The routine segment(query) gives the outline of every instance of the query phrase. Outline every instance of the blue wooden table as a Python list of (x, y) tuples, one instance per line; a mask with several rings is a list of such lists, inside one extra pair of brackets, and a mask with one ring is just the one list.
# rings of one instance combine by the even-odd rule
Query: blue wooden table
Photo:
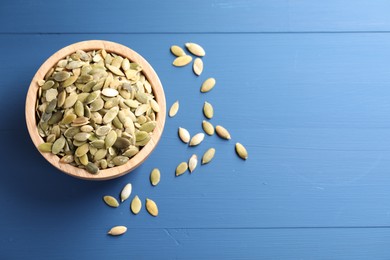
[[(0, 154), (0, 259), (390, 259), (390, 2), (385, 0), (370, 1), (356, 0), (301, 1), (282, 0), (118, 1), (49, 1), (3, 0), (0, 4), (0, 120), (1, 145)], [(126, 45), (143, 55), (156, 70), (164, 86), (168, 106), (178, 99), (182, 105), (176, 118), (168, 118), (162, 139), (150, 158), (134, 172), (112, 181), (92, 182), (75, 179), (60, 172), (47, 163), (32, 144), (25, 125), (24, 106), (28, 86), (36, 70), (52, 53), (69, 44), (88, 39), (110, 40)], [(177, 137), (177, 127), (182, 126), (194, 133), (201, 131), (202, 107), (205, 100), (214, 105), (215, 115), (211, 122), (225, 126), (232, 133), (232, 140), (224, 141), (215, 136), (207, 137), (199, 147), (187, 148)], [(154, 219), (144, 209), (137, 217), (131, 214), (128, 201), (116, 209), (108, 208), (100, 199), (107, 194), (117, 195), (127, 182), (133, 183), (133, 192), (143, 200), (148, 196), (158, 203), (160, 214)], [(174, 44), (182, 45), (190, 41), (201, 44), (206, 50), (205, 69), (201, 77), (195, 77), (190, 67), (176, 68), (171, 65), (173, 57), (168, 48)], [(195, 153), (199, 156), (210, 147), (216, 147), (216, 158), (208, 165), (200, 167), (192, 174), (175, 177), (174, 170), (177, 164)], [(211, 93), (201, 94), (198, 87), (206, 77), (216, 77), (217, 85)], [(247, 161), (240, 160), (234, 153), (234, 145), (237, 141), (246, 145), (250, 156)], [(162, 179), (158, 187), (151, 187), (148, 178), (153, 167), (161, 168)], [(126, 225), (129, 231), (121, 237), (110, 237), (105, 234), (113, 225)]]

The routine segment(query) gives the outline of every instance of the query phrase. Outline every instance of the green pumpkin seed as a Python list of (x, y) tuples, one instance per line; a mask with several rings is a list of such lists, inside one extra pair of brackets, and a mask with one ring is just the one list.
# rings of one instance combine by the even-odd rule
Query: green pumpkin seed
[(203, 112), (205, 116), (209, 119), (211, 119), (213, 116), (214, 112), (213, 108), (211, 104), (207, 102), (205, 102), (203, 108)]
[(185, 45), (188, 50), (193, 54), (200, 57), (206, 56), (204, 55), (206, 54), (204, 49), (203, 48), (203, 47), (198, 44), (194, 43), (186, 43)]
[(181, 162), (177, 167), (175, 172), (176, 174), (176, 176), (180, 176), (181, 175), (186, 171), (187, 171), (188, 167), (188, 164), (185, 162)]
[(155, 121), (152, 121), (142, 124), (140, 128), (139, 129), (140, 131), (144, 131), (150, 133), (148, 132), (153, 132), (153, 130), (154, 130), (156, 126), (156, 122)]
[(86, 166), (86, 168), (85, 166), (86, 170), (92, 174), (97, 174), (99, 172), (99, 168), (93, 163), (89, 162)]
[(140, 211), (142, 207), (142, 203), (138, 196), (135, 196), (132, 201), (131, 204), (131, 210), (133, 214), (137, 215)]
[(53, 143), (43, 143), (38, 146), (38, 150), (43, 153), (49, 153), (51, 152)]
[(130, 146), (123, 154), (123, 155), (128, 157), (130, 158), (137, 154), (139, 152), (139, 148), (135, 146)]
[(104, 202), (108, 205), (108, 206), (113, 207), (115, 208), (119, 206), (119, 201), (118, 203), (117, 199), (112, 196), (107, 195), (103, 197)]
[(206, 164), (210, 162), (213, 158), (215, 154), (215, 148), (211, 148), (207, 150), (204, 154), (202, 158), (202, 164)]
[(231, 136), (227, 129), (226, 129), (223, 127), (219, 125), (218, 124), (215, 128), (215, 130), (218, 136), (222, 138), (227, 140), (231, 139)]
[(52, 148), (52, 152), (53, 154), (57, 154), (61, 152), (63, 149), (65, 145), (66, 140), (65, 139), (64, 137), (60, 137), (60, 138), (56, 140), (53, 144)]
[(209, 78), (207, 79), (206, 79), (203, 83), (201, 87), (201, 90), (200, 91), (204, 93), (207, 92), (208, 92), (213, 89), (216, 83), (216, 80), (213, 78)]
[(117, 137), (117, 133), (113, 130), (111, 130), (107, 135), (105, 139), (105, 144), (106, 148), (108, 148), (112, 146), (116, 141)]
[(80, 157), (86, 154), (89, 150), (89, 145), (90, 144), (86, 143), (80, 146), (76, 149), (75, 154), (78, 157)]
[(121, 137), (117, 137), (117, 138), (114, 144), (113, 143), (113, 147), (114, 147), (121, 150), (126, 149), (131, 145), (131, 143), (128, 139)]
[(55, 73), (53, 77), (54, 79), (55, 80), (59, 82), (60, 82), (64, 81), (70, 77), (70, 73), (65, 71), (61, 71), (56, 73)]
[(129, 158), (125, 156), (117, 156), (112, 159), (114, 160), (112, 160), (115, 165), (118, 166), (122, 165), (128, 162), (129, 160)]
[(237, 155), (244, 160), (246, 160), (248, 157), (248, 153), (245, 147), (240, 143), (236, 143), (235, 148)]
[(151, 171), (150, 176), (150, 181), (153, 186), (156, 186), (160, 181), (161, 176), (160, 171), (158, 168), (155, 168)]

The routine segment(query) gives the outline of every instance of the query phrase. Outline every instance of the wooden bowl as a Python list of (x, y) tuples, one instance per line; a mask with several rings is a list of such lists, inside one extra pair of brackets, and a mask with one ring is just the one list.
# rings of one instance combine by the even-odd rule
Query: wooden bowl
[(126, 164), (102, 170), (96, 175), (90, 173), (83, 169), (67, 164), (59, 162), (59, 157), (50, 153), (41, 153), (43, 157), (58, 169), (67, 174), (78, 178), (90, 180), (105, 180), (115, 178), (129, 173), (147, 159), (156, 146), (162, 134), (166, 117), (166, 104), (164, 92), (162, 85), (156, 73), (150, 64), (140, 55), (136, 52), (125, 46), (117, 43), (99, 40), (91, 40), (76, 43), (63, 48), (55, 53), (44, 62), (35, 75), (29, 87), (26, 99), (25, 113), (27, 126), (31, 139), (36, 147), (45, 141), (40, 136), (38, 131), (35, 108), (37, 97), (37, 92), (39, 88), (37, 82), (42, 79), (51, 68), (56, 65), (58, 61), (80, 49), (86, 51), (104, 49), (108, 52), (115, 53), (127, 58), (131, 61), (140, 64), (143, 68), (143, 73), (150, 83), (156, 100), (160, 106), (160, 112), (157, 113), (156, 120), (157, 125), (151, 137), (151, 140), (133, 157), (126, 163)]

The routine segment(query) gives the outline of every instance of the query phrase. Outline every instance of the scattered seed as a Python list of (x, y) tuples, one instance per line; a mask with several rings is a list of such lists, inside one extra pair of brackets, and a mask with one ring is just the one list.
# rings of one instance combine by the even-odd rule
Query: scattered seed
[(129, 183), (125, 185), (121, 192), (121, 202), (123, 202), (129, 198), (131, 194), (132, 190), (132, 185), (133, 184)]
[(197, 57), (194, 61), (193, 65), (193, 69), (194, 73), (198, 76), (200, 76), (203, 70), (203, 65), (204, 67), (202, 59), (198, 58)]
[(200, 91), (204, 93), (207, 92), (208, 92), (213, 89), (216, 83), (216, 80), (213, 78), (209, 78), (205, 80), (202, 85)]
[(189, 146), (196, 146), (200, 144), (204, 139), (204, 135), (205, 137), (204, 133), (199, 133), (195, 135), (191, 138)]
[(215, 131), (214, 127), (210, 122), (203, 120), (202, 125), (202, 127), (205, 133), (211, 136), (212, 135), (213, 135)]
[(184, 56), (177, 57), (173, 62), (173, 65), (177, 67), (182, 67), (187, 65), (192, 61), (192, 57), (188, 55), (184, 55)]
[(127, 227), (123, 226), (116, 226), (112, 228), (108, 231), (108, 233), (109, 235), (114, 236), (118, 236), (123, 234), (126, 233), (127, 229)]
[(231, 139), (231, 136), (227, 129), (226, 129), (223, 127), (219, 125), (218, 124), (215, 128), (215, 130), (218, 136), (224, 139), (228, 139), (227, 140)]
[(190, 52), (195, 55), (201, 57), (206, 55), (204, 54), (206, 54), (204, 49), (199, 44), (193, 43), (186, 43), (185, 45)]
[(110, 196), (106, 195), (108, 196), (104, 196), (103, 199), (106, 204), (111, 207), (114, 207), (115, 208), (119, 206), (119, 202), (114, 197)]
[(187, 171), (188, 167), (188, 164), (186, 162), (182, 162), (177, 166), (176, 171), (176, 176), (180, 176), (181, 175), (186, 171)]
[(177, 113), (179, 109), (179, 101), (177, 101), (173, 103), (169, 111), (169, 115), (170, 117), (174, 117)]
[(187, 143), (190, 141), (190, 135), (188, 131), (189, 130), (184, 129), (186, 128), (179, 127), (179, 129), (178, 133), (180, 138), (182, 142)]
[(133, 214), (137, 215), (140, 211), (142, 207), (142, 203), (138, 196), (135, 196), (132, 201), (131, 204), (131, 210), (133, 213)]
[(186, 54), (182, 48), (176, 45), (172, 45), (170, 49), (172, 53), (173, 54), (178, 57), (186, 55)]
[(248, 153), (245, 147), (240, 143), (236, 143), (235, 148), (236, 152), (240, 158), (244, 159), (245, 161), (248, 157)]
[(203, 112), (206, 118), (211, 119), (213, 116), (214, 112), (213, 108), (211, 104), (207, 102), (205, 102), (203, 108)]
[(156, 204), (153, 200), (146, 198), (146, 208), (150, 215), (154, 216), (155, 218), (158, 214), (158, 208)]
[(189, 171), (192, 173), (195, 169), (197, 165), (198, 161), (197, 155), (195, 154), (193, 154), (190, 158), (188, 163)]
[(210, 162), (213, 158), (215, 154), (215, 149), (213, 148), (211, 148), (207, 150), (204, 154), (202, 158), (202, 164), (206, 164)]
[(160, 181), (160, 175), (161, 175), (159, 170), (158, 168), (154, 168), (151, 172), (150, 177), (150, 181), (153, 186), (156, 186)]

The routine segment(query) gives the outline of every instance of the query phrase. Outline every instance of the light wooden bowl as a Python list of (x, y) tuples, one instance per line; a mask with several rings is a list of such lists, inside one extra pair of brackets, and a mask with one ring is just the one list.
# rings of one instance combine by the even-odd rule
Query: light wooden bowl
[(127, 57), (130, 61), (140, 64), (143, 68), (143, 73), (150, 83), (156, 100), (160, 106), (160, 111), (156, 117), (157, 125), (151, 137), (151, 139), (140, 151), (140, 152), (130, 159), (126, 164), (119, 166), (102, 170), (96, 175), (90, 173), (85, 170), (75, 167), (69, 164), (59, 163), (59, 157), (50, 153), (41, 153), (43, 157), (58, 169), (65, 173), (78, 178), (90, 180), (105, 180), (115, 178), (129, 173), (147, 159), (156, 146), (162, 135), (166, 117), (166, 104), (164, 92), (162, 85), (156, 73), (150, 64), (140, 55), (126, 46), (113, 42), (98, 40), (91, 40), (76, 43), (63, 48), (55, 53), (44, 62), (35, 75), (29, 87), (26, 99), (25, 113), (27, 126), (31, 139), (36, 147), (45, 141), (40, 136), (38, 132), (35, 108), (37, 97), (38, 86), (37, 82), (45, 76), (49, 69), (56, 65), (58, 61), (80, 49), (86, 51), (104, 49), (108, 52), (115, 53), (123, 57)]

